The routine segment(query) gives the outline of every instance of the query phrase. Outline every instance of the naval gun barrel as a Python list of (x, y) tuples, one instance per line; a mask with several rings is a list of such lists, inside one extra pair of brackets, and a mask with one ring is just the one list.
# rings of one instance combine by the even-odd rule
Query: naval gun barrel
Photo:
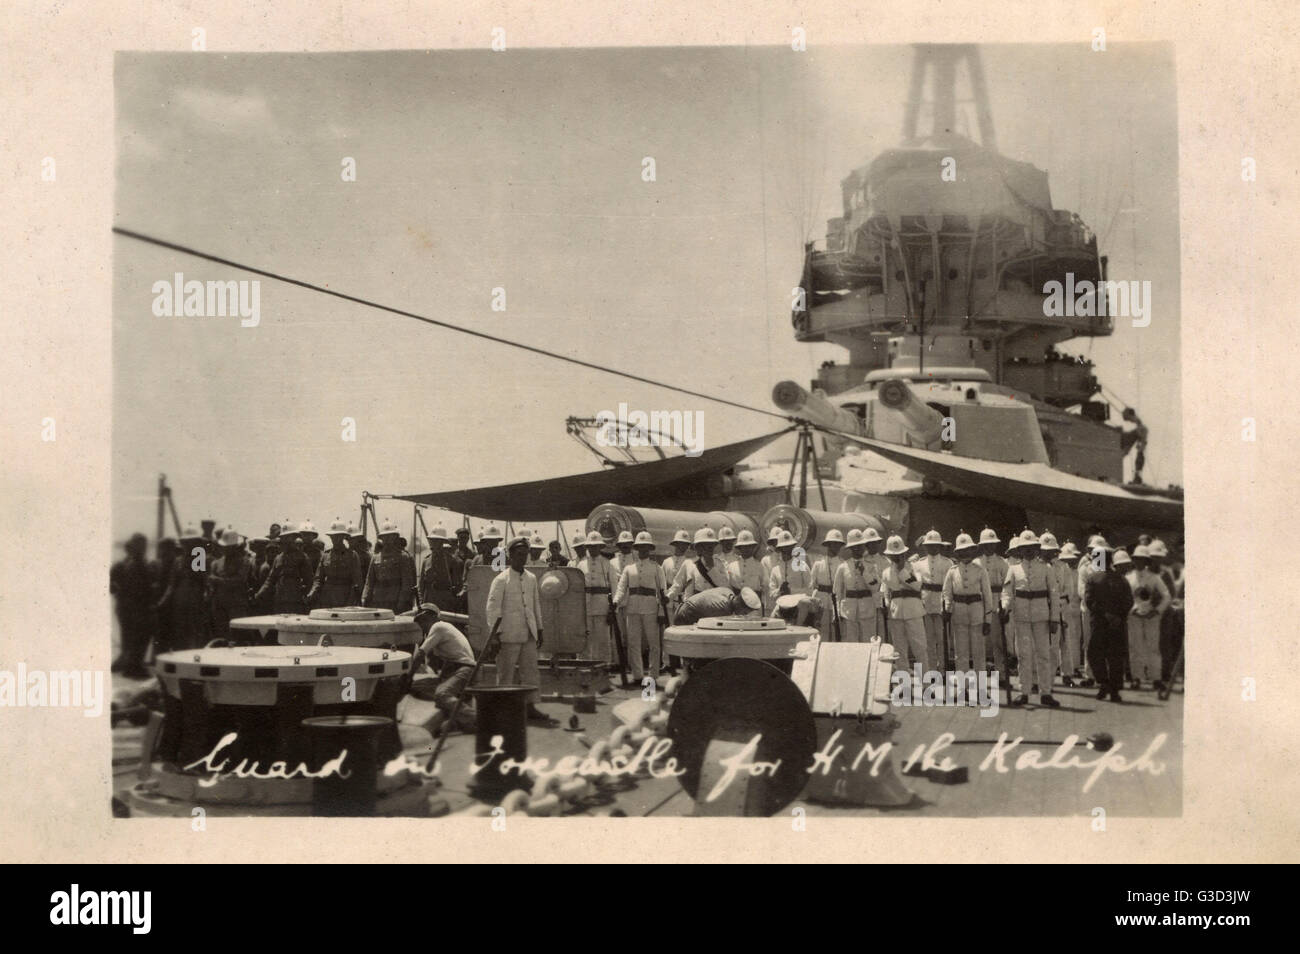
[(821, 392), (810, 392), (795, 382), (787, 380), (778, 383), (773, 390), (772, 399), (776, 406), (790, 415), (799, 417), (819, 426), (856, 435), (862, 435), (862, 425), (857, 415), (849, 409), (834, 406)]
[(940, 440), (943, 429), (944, 416), (919, 400), (905, 380), (897, 377), (881, 383), (877, 391), (879, 404), (895, 414), (902, 428), (915, 443), (928, 448)]

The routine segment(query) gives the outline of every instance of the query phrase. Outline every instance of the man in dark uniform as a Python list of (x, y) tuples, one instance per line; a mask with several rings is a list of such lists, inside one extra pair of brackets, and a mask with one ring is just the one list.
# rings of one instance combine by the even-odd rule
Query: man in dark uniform
[(207, 559), (205, 539), (199, 531), (189, 527), (181, 536), (179, 551), (169, 571), (167, 586), (156, 607), (159, 612), (169, 614), (171, 619), (171, 650), (201, 648), (210, 640), (210, 621), (206, 592)]
[(559, 540), (552, 540), (549, 545), (549, 552), (546, 559), (547, 565), (552, 568), (566, 566), (570, 563), (568, 559), (561, 551), (561, 545)]
[(362, 606), (390, 609), (395, 613), (402, 613), (412, 606), (415, 596), (416, 572), (413, 559), (400, 545), (400, 533), (395, 525), (386, 522), (382, 528), (379, 536), (383, 547), (370, 563), (364, 586)]
[(1128, 640), (1128, 615), (1134, 605), (1134, 598), (1130, 585), (1113, 561), (1115, 554), (1105, 543), (1094, 545), (1094, 550), (1104, 551), (1104, 569), (1093, 571), (1085, 585), (1084, 602), (1089, 611), (1091, 623), (1091, 636), (1087, 649), (1088, 660), (1099, 687), (1096, 698), (1100, 700), (1108, 697), (1112, 702), (1122, 702), (1119, 692), (1123, 682)]
[(461, 527), (456, 530), (456, 541), (453, 551), (457, 557), (461, 560), (463, 566), (467, 564), (476, 556), (473, 547), (470, 545), (471, 533), (468, 527)]
[(156, 542), (156, 559), (149, 564), (152, 586), (153, 614), (156, 621), (156, 633), (154, 641), (154, 653), (167, 652), (172, 648), (172, 621), (169, 612), (159, 612), (155, 609), (160, 603), (169, 583), (171, 571), (177, 555), (177, 543), (173, 538), (165, 537)]
[(250, 615), (250, 597), (253, 585), (252, 570), (243, 548), (243, 539), (230, 527), (217, 540), (221, 553), (210, 565), (207, 582), (212, 622), (212, 637), (220, 639), (229, 639), (230, 632), (229, 625), (230, 620)]
[(264, 552), (264, 558), (260, 565), (255, 569), (253, 576), (253, 587), (254, 593), (252, 609), (259, 614), (271, 614), (273, 606), (273, 598), (269, 591), (263, 596), (262, 588), (270, 574), (276, 560), (282, 551), (282, 544), (279, 537), (280, 529), (279, 525), (273, 525), (277, 536), (268, 539)]
[(307, 610), (305, 599), (312, 583), (312, 572), (310, 564), (301, 547), (294, 526), (286, 522), (282, 527), (280, 538), (282, 550), (272, 565), (272, 569), (256, 595), (259, 601), (271, 595), (272, 601), (272, 612), (276, 614), (304, 614)]
[(154, 634), (156, 618), (153, 607), (152, 575), (146, 559), (147, 541), (142, 534), (134, 533), (125, 544), (125, 558), (112, 566), (110, 572), (110, 592), (115, 598), (121, 641), (120, 653), (112, 665), (112, 671), (134, 679), (148, 678), (149, 673), (144, 664), (144, 659)]
[(358, 555), (347, 547), (348, 528), (340, 518), (331, 524), (328, 534), (332, 547), (322, 558), (315, 570), (313, 586), (307, 596), (308, 607), (339, 607), (359, 605), (363, 582)]
[(370, 544), (365, 535), (354, 525), (348, 525), (348, 538), (349, 548), (357, 555), (363, 585), (367, 575), (372, 556), (370, 550)]
[(248, 545), (251, 552), (250, 567), (255, 579), (261, 567), (266, 561), (266, 552), (268, 541), (266, 537), (255, 537), (248, 540)]
[(301, 542), (302, 551), (308, 560), (313, 574), (321, 561), (324, 549), (323, 541), (319, 541), (321, 545), (317, 546), (318, 533), (310, 520), (305, 520), (298, 529), (298, 537)]
[(422, 558), (419, 576), (420, 602), (450, 607), (454, 604), (454, 595), (459, 590), (462, 580), (463, 568), (460, 559), (447, 549), (448, 536), (445, 529), (439, 524), (426, 534), (430, 550)]

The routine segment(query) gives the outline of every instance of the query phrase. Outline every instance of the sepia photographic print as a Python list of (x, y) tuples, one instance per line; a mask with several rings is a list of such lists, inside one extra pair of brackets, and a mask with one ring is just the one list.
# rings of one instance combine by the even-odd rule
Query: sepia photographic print
[[(1295, 640), (1290, 637), (1291, 570), (1294, 166), (1290, 7), (1047, 4), (784, 9), (460, 7), (380, 1), (368, 7), (142, 5), (91, 12), (36, 4), (6, 8), (6, 203), (5, 486), (13, 551), (0, 604), (0, 821), (12, 860), (73, 862), (764, 863), (1082, 864), (1294, 861)], [(1189, 882), (1118, 868), (1080, 917), (1246, 915), (1196, 906), (1244, 903), (1248, 881)], [(62, 879), (36, 900), (53, 927), (97, 924), (98, 892), (130, 887), (87, 876)], [(158, 919), (192, 914), (148, 884)]]
[(1176, 94), (1170, 45), (920, 44), (803, 49), (797, 32), (790, 48), (696, 48), (117, 56), (113, 368), (113, 564), (115, 809), (132, 817), (191, 813), (536, 816), (831, 815), (1056, 816), (1178, 816), (1182, 809), (1184, 595)]

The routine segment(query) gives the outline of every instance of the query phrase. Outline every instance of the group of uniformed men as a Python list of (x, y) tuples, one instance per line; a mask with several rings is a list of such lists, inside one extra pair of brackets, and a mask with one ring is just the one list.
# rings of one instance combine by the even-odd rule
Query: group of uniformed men
[[(492, 526), (479, 534), (477, 551), (469, 546), (470, 529), (459, 528), (452, 537), (441, 525), (427, 531), (428, 548), (418, 569), (397, 526), (387, 522), (380, 528), (374, 553), (364, 532), (337, 519), (322, 536), (309, 520), (296, 526), (287, 520), (271, 524), (267, 536), (248, 539), (231, 528), (216, 533), (214, 521), (204, 521), (203, 530), (187, 527), (179, 537), (158, 540), (155, 561), (146, 559), (147, 540), (136, 533), (125, 543), (126, 556), (111, 567), (110, 582), (121, 633), (121, 651), (112, 668), (136, 679), (149, 676), (145, 663), (151, 643), (156, 652), (202, 647), (215, 638), (228, 638), (230, 619), (257, 614), (306, 613), (310, 608), (356, 605), (387, 608), (399, 613), (426, 601), (453, 612), (465, 612), (466, 568), (489, 563), (503, 536)], [(536, 533), (530, 537), (531, 564), (540, 562), (544, 543)], [(567, 563), (556, 540), (546, 561), (552, 566)]]
[[(1119, 701), (1122, 686), (1170, 685), (1182, 642), (1183, 575), (1164, 563), (1169, 554), (1163, 541), (1142, 537), (1131, 555), (1094, 534), (1084, 550), (1027, 529), (1010, 540), (1003, 557), (1001, 539), (986, 527), (976, 541), (963, 531), (951, 545), (932, 529), (910, 549), (899, 535), (883, 539), (874, 528), (828, 531), (821, 542), (826, 554), (809, 565), (789, 530), (772, 528), (764, 557), (751, 531), (703, 527), (693, 534), (678, 529), (671, 542), (673, 553), (659, 564), (652, 534), (623, 532), (610, 542), (598, 531), (576, 535), (571, 545), (585, 579), (588, 657), (612, 663), (616, 624), (634, 680), (666, 670), (659, 633), (694, 597), (731, 591), (725, 612), (768, 616), (795, 597), (807, 603), (824, 639), (857, 642), (886, 637), (899, 652), (899, 667), (986, 669), (989, 660), (1006, 679), (1011, 658), (1018, 660), (1020, 705), (1036, 692), (1045, 706), (1057, 706), (1051, 691), (1058, 671), (1064, 685), (1098, 685), (1098, 697)], [(227, 635), (230, 619), (260, 613), (303, 613), (313, 606), (373, 605), (402, 613), (421, 603), (464, 613), (469, 568), (491, 564), (504, 538), (493, 526), (480, 532), (475, 553), (468, 528), (457, 529), (454, 542), (440, 525), (427, 532), (429, 547), (418, 570), (396, 525), (383, 524), (374, 556), (363, 532), (336, 519), (327, 532), (329, 550), (310, 522), (273, 524), (267, 537), (247, 540), (229, 528), (219, 535), (187, 530), (178, 541), (160, 540), (156, 562), (145, 563), (143, 535), (133, 535), (110, 577), (122, 633), (122, 653), (113, 668), (141, 677), (150, 640), (159, 651), (197, 647)], [(527, 532), (514, 538), (492, 586), (536, 576), (527, 569), (567, 565), (558, 543)], [(507, 651), (509, 667), (522, 678), (535, 669), (540, 637), (531, 650)], [(520, 618), (528, 623), (532, 594), (525, 591), (523, 616), (506, 619), (514, 640)], [(501, 613), (506, 591), (491, 590), (488, 611)], [(210, 562), (193, 559), (197, 546), (213, 556)]]
[(679, 529), (671, 542), (673, 553), (659, 565), (650, 556), (656, 545), (650, 533), (623, 531), (611, 545), (597, 530), (572, 540), (586, 584), (589, 655), (607, 661), (612, 660), (612, 623), (625, 635), (628, 660), (634, 679), (643, 677), (642, 647), (646, 645), (650, 673), (660, 672), (659, 627), (678, 618), (682, 606), (694, 595), (729, 589), (737, 596), (721, 611), (770, 616), (781, 602), (803, 595), (825, 640), (856, 641), (886, 638), (899, 650), (899, 668), (945, 669), (950, 661), (961, 669), (984, 670), (989, 663), (1008, 679), (1013, 658), (1018, 663), (1019, 693), (1012, 704), (1026, 704), (1033, 693), (1048, 707), (1060, 705), (1051, 693), (1058, 671), (1063, 685), (1099, 686), (1098, 698), (1117, 701), (1126, 677), (1134, 690), (1147, 683), (1158, 690), (1171, 683), (1182, 639), (1183, 576), (1164, 563), (1169, 553), (1163, 542), (1143, 536), (1133, 553), (1112, 549), (1101, 535), (1091, 537), (1084, 552), (1069, 540), (1062, 547), (1049, 531), (1040, 537), (1027, 528), (1005, 546), (992, 528), (984, 528), (977, 541), (963, 531), (951, 545), (932, 529), (910, 549), (899, 535), (884, 539), (874, 528), (828, 531), (821, 543), (827, 554), (809, 565), (789, 531), (773, 527), (768, 538), (769, 552), (761, 558), (752, 532), (704, 527), (691, 535)]

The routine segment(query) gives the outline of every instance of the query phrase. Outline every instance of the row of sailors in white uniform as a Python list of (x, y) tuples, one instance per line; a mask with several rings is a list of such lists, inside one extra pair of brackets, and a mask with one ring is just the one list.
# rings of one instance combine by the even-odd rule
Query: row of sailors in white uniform
[[(820, 603), (819, 627), (827, 640), (838, 626), (841, 641), (890, 638), (900, 653), (902, 667), (919, 661), (925, 669), (942, 665), (943, 621), (948, 618), (958, 666), (984, 669), (986, 637), (997, 668), (1006, 671), (1000, 607), (1007, 616), (1008, 636), (1021, 660), (1022, 692), (1037, 684), (1048, 695), (1056, 669), (1067, 675), (1081, 671), (1087, 646), (1082, 600), (1091, 562), (1076, 567), (1081, 555), (1072, 542), (1060, 548), (1049, 532), (1040, 539), (1029, 530), (1009, 542), (1009, 559), (998, 552), (1002, 543), (991, 528), (982, 530), (978, 544), (967, 533), (958, 534), (952, 560), (941, 552), (946, 543), (935, 529), (922, 540), (923, 554), (913, 554), (900, 537), (891, 536), (886, 544), (873, 528), (850, 530), (847, 539), (834, 528), (821, 541), (828, 553), (810, 565), (795, 556), (796, 541), (788, 531), (774, 529), (768, 541), (774, 551), (756, 559), (757, 542), (751, 532), (701, 528), (692, 537), (680, 529), (673, 539), (675, 553), (659, 564), (649, 558), (655, 544), (649, 533), (619, 535), (618, 546), (634, 545), (635, 553), (616, 553), (612, 559), (604, 557), (605, 538), (596, 530), (573, 541), (586, 582), (589, 628), (603, 647), (611, 601), (622, 617), (639, 616), (647, 630), (670, 607), (701, 591), (718, 587), (753, 590), (763, 605), (751, 615), (769, 615), (782, 594), (806, 594)], [(1135, 593), (1149, 585), (1161, 610), (1169, 605), (1168, 591), (1158, 577), (1144, 570), (1141, 579), (1129, 579)], [(731, 536), (735, 548), (715, 555), (715, 547)], [(888, 635), (880, 629), (885, 618), (893, 621)], [(697, 555), (687, 559), (686, 550), (693, 545)]]

